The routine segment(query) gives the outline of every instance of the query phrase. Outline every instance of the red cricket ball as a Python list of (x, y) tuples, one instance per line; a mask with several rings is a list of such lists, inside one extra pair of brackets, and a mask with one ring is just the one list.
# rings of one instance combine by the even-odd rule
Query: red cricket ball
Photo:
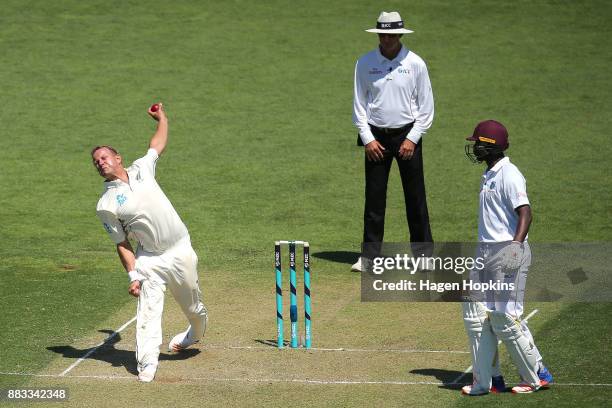
[(153, 112), (157, 112), (159, 109), (159, 104), (154, 104), (150, 107), (150, 111)]

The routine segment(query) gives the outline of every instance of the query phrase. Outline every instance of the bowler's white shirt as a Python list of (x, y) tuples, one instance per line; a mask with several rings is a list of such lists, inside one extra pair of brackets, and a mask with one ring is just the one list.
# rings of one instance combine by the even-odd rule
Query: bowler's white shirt
[(389, 60), (382, 55), (378, 47), (374, 50), (360, 57), (356, 64), (354, 82), (354, 102), (353, 121), (359, 130), (359, 134), (364, 145), (375, 139), (368, 124), (383, 128), (398, 128), (414, 121), (414, 125), (406, 137), (416, 144), (430, 127), (434, 116), (434, 102), (432, 90), (427, 68), (425, 62), (413, 52), (403, 46), (395, 59)]
[(517, 227), (519, 217), (515, 209), (521, 206), (530, 204), (527, 196), (526, 181), (522, 174), (515, 165), (511, 163), (507, 156), (500, 160), (490, 169), (485, 171), (482, 177), (479, 202), (479, 215), (478, 236), (479, 242), (501, 242), (513, 240)]
[(163, 252), (188, 235), (187, 229), (170, 202), (155, 180), (155, 168), (158, 157), (156, 150), (150, 148), (145, 156), (135, 161), (131, 166), (126, 169), (129, 179), (129, 184), (118, 179), (105, 182), (105, 189), (97, 205), (97, 214), (112, 240), (117, 244), (125, 240), (127, 236), (134, 237), (145, 251), (158, 254)]

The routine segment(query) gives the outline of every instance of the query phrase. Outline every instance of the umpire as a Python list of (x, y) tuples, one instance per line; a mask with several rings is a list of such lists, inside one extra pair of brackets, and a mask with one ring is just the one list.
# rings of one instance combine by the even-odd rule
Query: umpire
[(358, 145), (365, 146), (365, 205), (362, 255), (351, 269), (355, 271), (364, 270), (363, 258), (370, 259), (378, 253), (384, 237), (384, 226), (388, 178), (393, 159), (397, 161), (401, 178), (413, 253), (419, 251), (418, 257), (424, 250), (416, 243), (425, 243), (425, 256), (431, 256), (428, 243), (433, 242), (429, 221), (424, 180), (422, 153), (422, 137), (432, 124), (434, 113), (434, 100), (427, 68), (424, 61), (400, 42), (401, 35), (414, 32), (406, 29), (398, 12), (381, 12), (375, 28), (366, 30), (378, 34), (380, 46), (359, 58), (356, 64), (354, 82), (354, 104), (353, 121), (359, 131)]

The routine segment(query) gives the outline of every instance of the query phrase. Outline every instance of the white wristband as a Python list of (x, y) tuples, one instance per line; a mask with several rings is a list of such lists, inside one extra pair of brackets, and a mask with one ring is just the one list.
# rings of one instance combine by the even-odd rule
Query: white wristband
[(144, 279), (144, 276), (140, 274), (137, 270), (133, 270), (128, 272), (128, 275), (130, 282), (131, 283), (137, 280), (139, 280), (139, 281)]

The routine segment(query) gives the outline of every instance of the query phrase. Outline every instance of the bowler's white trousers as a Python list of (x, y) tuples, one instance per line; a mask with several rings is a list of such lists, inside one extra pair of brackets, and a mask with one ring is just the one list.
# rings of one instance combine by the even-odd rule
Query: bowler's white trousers
[(141, 283), (140, 294), (138, 299), (136, 339), (136, 357), (139, 372), (148, 364), (157, 364), (160, 352), (159, 348), (162, 343), (162, 330), (161, 321), (164, 303), (164, 291), (168, 288), (188, 319), (194, 338), (199, 340), (205, 333), (207, 321), (207, 311), (201, 299), (201, 293), (199, 286), (197, 266), (198, 258), (191, 245), (188, 235), (162, 254), (155, 254), (147, 252), (139, 248), (136, 254), (136, 268), (145, 278)]

